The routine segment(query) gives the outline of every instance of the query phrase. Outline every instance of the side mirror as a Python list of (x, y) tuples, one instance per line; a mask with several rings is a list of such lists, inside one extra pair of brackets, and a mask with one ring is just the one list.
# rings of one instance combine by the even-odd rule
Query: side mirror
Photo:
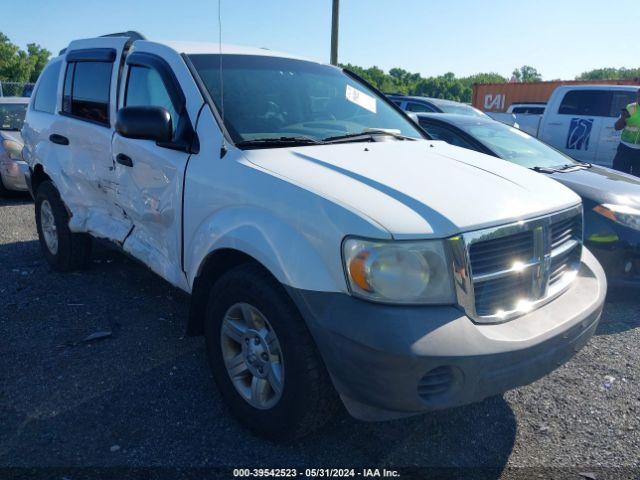
[(173, 135), (172, 119), (168, 111), (164, 107), (148, 106), (131, 106), (120, 109), (117, 113), (116, 124), (115, 128), (117, 133), (126, 138), (152, 140), (161, 143), (171, 142)]

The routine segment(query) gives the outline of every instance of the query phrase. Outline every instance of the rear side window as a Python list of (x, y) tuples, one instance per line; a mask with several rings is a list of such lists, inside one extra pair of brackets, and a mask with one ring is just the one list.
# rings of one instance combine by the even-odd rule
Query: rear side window
[(406, 107), (406, 111), (419, 113), (422, 112), (434, 112), (435, 110), (429, 106), (425, 104), (418, 103), (414, 102), (408, 102)]
[(606, 117), (610, 116), (612, 95), (612, 91), (598, 90), (574, 90), (567, 93), (563, 99), (558, 113), (575, 116), (595, 116)]
[(58, 87), (58, 82), (61, 66), (61, 62), (58, 61), (47, 66), (42, 73), (37, 91), (36, 91), (33, 106), (34, 110), (49, 113), (54, 113), (55, 111)]
[(476, 150), (478, 149), (463, 138), (463, 137), (451, 129), (446, 127), (425, 122), (421, 122), (420, 125), (434, 140), (440, 140), (456, 146), (472, 150)]
[(113, 64), (109, 62), (80, 61), (67, 64), (63, 94), (63, 112), (78, 118), (105, 125), (109, 125), (109, 103), (112, 68)]

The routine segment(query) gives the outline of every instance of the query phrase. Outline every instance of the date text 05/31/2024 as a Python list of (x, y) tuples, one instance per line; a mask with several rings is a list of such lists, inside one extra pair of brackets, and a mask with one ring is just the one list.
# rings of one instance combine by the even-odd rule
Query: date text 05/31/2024
[(351, 469), (327, 468), (309, 468), (302, 470), (287, 468), (282, 469), (272, 468), (264, 469), (233, 469), (233, 476), (236, 478), (250, 478), (254, 477), (271, 478), (293, 478), (297, 477), (306, 478), (352, 478), (356, 477), (369, 478), (396, 478), (400, 477), (399, 471), (393, 470), (373, 468)]

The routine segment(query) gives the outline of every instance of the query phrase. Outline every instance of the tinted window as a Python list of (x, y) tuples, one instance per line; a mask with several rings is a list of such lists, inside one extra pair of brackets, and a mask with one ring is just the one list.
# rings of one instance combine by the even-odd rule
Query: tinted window
[(235, 141), (266, 139), (278, 139), (282, 137), (300, 137), (317, 140), (323, 140), (330, 137), (361, 133), (371, 129), (393, 129), (404, 135), (417, 138), (421, 136), (416, 127), (375, 92), (338, 69), (324, 65), (300, 60), (267, 56), (239, 55), (224, 55), (223, 66), (224, 89), (220, 88), (220, 55), (189, 55), (219, 111), (222, 105), (221, 98), (222, 89), (224, 95), (225, 125)]
[(27, 105), (26, 103), (15, 104), (7, 103), (0, 103), (0, 130), (4, 130), (19, 131), (23, 126)]
[(620, 114), (622, 109), (627, 107), (630, 104), (635, 102), (637, 97), (637, 92), (633, 91), (624, 91), (622, 92), (613, 92), (612, 97), (611, 109), (609, 115), (611, 117), (618, 117)]
[(610, 91), (596, 90), (574, 90), (567, 93), (562, 102), (558, 113), (563, 114), (577, 116), (610, 116), (612, 94)]
[(424, 104), (412, 102), (408, 102), (406, 107), (406, 111), (419, 113), (420, 112), (434, 112), (435, 110), (431, 107)]
[(60, 71), (61, 62), (58, 61), (47, 66), (43, 72), (42, 72), (39, 85), (35, 95), (34, 105), (33, 109), (40, 111), (54, 114), (56, 105), (58, 80)]
[(512, 109), (512, 113), (517, 114), (543, 114), (545, 109), (544, 107), (539, 107), (527, 106), (525, 107), (515, 107)]
[(453, 145), (473, 150), (477, 150), (473, 145), (468, 142), (459, 134), (453, 130), (443, 126), (425, 122), (421, 122), (420, 124), (434, 140), (441, 140)]
[(100, 62), (77, 62), (74, 67), (68, 65), (64, 89), (63, 111), (80, 118), (107, 125), (109, 124), (109, 107), (110, 85), (112, 69), (112, 63)]
[(165, 85), (161, 77), (157, 71), (149, 68), (135, 66), (130, 68), (126, 92), (125, 106), (152, 106), (163, 107), (171, 114), (173, 129), (175, 133), (178, 122), (178, 116)]

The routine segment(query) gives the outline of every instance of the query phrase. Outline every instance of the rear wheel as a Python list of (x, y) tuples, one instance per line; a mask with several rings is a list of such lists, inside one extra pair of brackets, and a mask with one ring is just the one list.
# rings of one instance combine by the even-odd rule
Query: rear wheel
[(69, 221), (69, 215), (63, 203), (57, 190), (50, 181), (44, 181), (38, 188), (35, 203), (36, 224), (42, 251), (46, 259), (53, 269), (59, 271), (70, 271), (85, 267), (90, 260), (91, 252), (91, 239), (89, 235), (71, 232), (68, 225)]
[(213, 375), (224, 399), (235, 417), (243, 424), (257, 434), (275, 439), (292, 439), (311, 433), (330, 419), (338, 404), (337, 395), (306, 326), (297, 309), (280, 284), (258, 265), (245, 264), (226, 273), (213, 285), (208, 304), (205, 331), (208, 358)]

